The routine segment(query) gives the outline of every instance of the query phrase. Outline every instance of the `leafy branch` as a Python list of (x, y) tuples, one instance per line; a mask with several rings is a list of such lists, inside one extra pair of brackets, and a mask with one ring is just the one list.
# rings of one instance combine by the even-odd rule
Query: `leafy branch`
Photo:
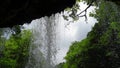
[[(85, 9), (78, 14), (77, 16), (81, 17), (85, 17), (85, 21), (87, 21), (87, 11), (92, 5), (94, 1), (95, 0), (92, 0), (90, 4), (85, 8), (87, 9)], [(85, 12), (85, 14), (84, 15), (80, 15), (83, 13)]]
[[(87, 16), (87, 11), (93, 4), (93, 3), (97, 1), (98, 0), (91, 0), (91, 2), (89, 2), (88, 6), (82, 11), (78, 13), (78, 10), (80, 10), (79, 6), (80, 8), (79, 3), (76, 3), (72, 8), (68, 8), (66, 9), (67, 13), (68, 14), (63, 14), (63, 18), (68, 21), (70, 21), (64, 26), (66, 27), (71, 23), (73, 23), (78, 20), (79, 20), (80, 17), (85, 17), (86, 24), (88, 19)], [(83, 15), (83, 13), (84, 13), (84, 14)]]

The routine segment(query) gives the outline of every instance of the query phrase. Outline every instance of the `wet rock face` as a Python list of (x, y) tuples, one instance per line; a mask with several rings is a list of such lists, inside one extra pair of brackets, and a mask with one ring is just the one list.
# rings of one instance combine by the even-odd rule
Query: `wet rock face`
[(0, 3), (0, 28), (7, 27), (11, 27), (15, 25), (19, 25), (17, 24), (21, 25), (25, 23), (30, 23), (31, 21), (31, 20), (45, 16), (50, 16), (52, 14), (63, 11), (66, 7), (72, 7), (76, 0), (1, 0)]

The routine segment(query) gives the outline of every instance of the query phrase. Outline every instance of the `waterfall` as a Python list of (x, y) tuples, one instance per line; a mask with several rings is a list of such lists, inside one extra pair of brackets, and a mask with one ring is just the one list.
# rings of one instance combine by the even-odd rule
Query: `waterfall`
[(58, 29), (60, 28), (58, 28), (60, 20), (60, 14), (57, 14), (53, 15), (49, 17), (46, 16), (39, 19), (33, 20), (31, 24), (31, 28), (32, 30), (33, 36), (30, 47), (29, 53), (29, 57), (28, 62), (25, 68), (54, 68), (56, 60), (56, 56), (55, 58), (57, 51), (57, 46), (56, 48), (57, 42), (57, 34), (59, 30)]

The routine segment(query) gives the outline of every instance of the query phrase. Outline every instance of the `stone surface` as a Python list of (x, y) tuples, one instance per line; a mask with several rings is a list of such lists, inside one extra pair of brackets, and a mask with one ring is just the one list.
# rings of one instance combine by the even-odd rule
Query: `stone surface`
[(66, 7), (72, 7), (76, 0), (1, 0), (0, 3), (0, 28), (7, 27), (11, 27), (15, 25), (22, 25), (24, 23), (29, 23), (34, 19), (35, 19), (45, 16), (50, 16), (51, 14), (55, 14), (55, 13), (63, 11)]

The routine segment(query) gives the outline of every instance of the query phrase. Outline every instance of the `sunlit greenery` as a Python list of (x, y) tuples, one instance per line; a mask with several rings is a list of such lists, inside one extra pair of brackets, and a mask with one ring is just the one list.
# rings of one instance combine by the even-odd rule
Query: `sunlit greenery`
[(66, 63), (65, 63), (60, 67), (63, 68), (119, 68), (120, 66), (120, 26), (120, 14), (119, 10), (120, 11), (118, 6), (111, 2), (109, 2), (101, 1), (101, 2), (98, 9), (96, 9), (95, 13), (91, 13), (91, 16), (95, 17), (97, 19), (98, 23), (96, 23), (91, 32), (88, 33), (87, 38), (79, 42), (73, 42), (65, 58), (66, 59)]
[[(12, 34), (9, 39), (7, 39), (3, 42), (2, 43), (3, 40), (0, 40), (0, 44), (3, 44), (1, 45), (3, 48), (0, 52), (0, 68), (24, 68), (27, 61), (29, 55), (28, 52), (30, 43), (31, 33), (29, 30), (24, 30), (18, 33), (15, 32), (15, 34)], [(0, 38), (1, 39), (2, 39), (2, 37)]]

